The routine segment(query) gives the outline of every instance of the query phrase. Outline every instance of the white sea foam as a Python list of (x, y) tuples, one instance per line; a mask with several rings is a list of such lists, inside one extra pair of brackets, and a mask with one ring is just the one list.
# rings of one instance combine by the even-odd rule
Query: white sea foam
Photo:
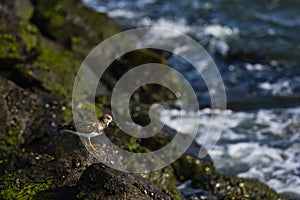
[[(144, 17), (138, 24), (141, 26), (151, 26), (160, 27), (168, 29), (175, 30), (181, 33), (187, 33), (191, 31), (191, 27), (188, 26), (185, 19), (181, 18), (179, 18), (175, 20), (173, 20), (165, 18), (160, 18), (157, 20), (153, 20), (147, 17)], [(173, 37), (171, 34), (170, 37)]]
[[(300, 187), (300, 131), (299, 127), (300, 121), (300, 107), (290, 109), (260, 110), (256, 112), (247, 113), (243, 112), (235, 112), (228, 110), (224, 111), (227, 115), (227, 119), (225, 124), (219, 141), (210, 153), (210, 155), (214, 161), (217, 170), (224, 173), (237, 175), (241, 177), (254, 178), (259, 180), (267, 184), (279, 192), (291, 192), (296, 193)], [(210, 121), (210, 116), (213, 111), (210, 109), (203, 109), (199, 113), (187, 112), (183, 112), (182, 123), (186, 125), (180, 130), (189, 132), (189, 126), (192, 126), (195, 118), (200, 119), (200, 125), (199, 132), (205, 132)], [(176, 110), (165, 110), (162, 114), (162, 119), (170, 126), (176, 129), (180, 115), (180, 111)], [(211, 124), (213, 127), (218, 126), (218, 120)], [(197, 142), (202, 143), (201, 134), (200, 133)]]
[(293, 94), (293, 88), (291, 82), (291, 80), (287, 80), (286, 79), (282, 80), (278, 80), (278, 81), (274, 83), (264, 82), (259, 84), (259, 88), (266, 90), (267, 90), (271, 91), (272, 95), (277, 96), (289, 96)]
[(120, 9), (115, 9), (117, 10), (113, 10), (109, 12), (108, 11), (108, 15), (111, 17), (123, 17), (127, 18), (131, 19), (129, 18), (133, 18), (135, 17), (135, 13), (131, 11)]
[(237, 35), (239, 32), (240, 31), (236, 28), (231, 28), (226, 26), (222, 26), (218, 24), (212, 24), (214, 25), (209, 25), (205, 27), (203, 33), (206, 35), (211, 35), (215, 37), (216, 38), (225, 39), (232, 36), (233, 35)]
[(239, 34), (239, 29), (235, 27), (232, 28), (227, 26), (223, 26), (218, 24), (211, 24), (200, 28), (195, 28), (194, 26), (194, 31), (196, 35), (196, 36), (200, 41), (206, 39), (202, 39), (209, 37), (209, 47), (210, 51), (214, 52), (217, 51), (223, 55), (225, 56), (228, 52), (230, 49), (230, 47), (227, 41), (236, 38)]
[(264, 67), (263, 65), (259, 63), (255, 64), (246, 63), (245, 66), (245, 67), (248, 71), (252, 71), (257, 70), (255, 71), (260, 71), (264, 69), (265, 69), (265, 65)]

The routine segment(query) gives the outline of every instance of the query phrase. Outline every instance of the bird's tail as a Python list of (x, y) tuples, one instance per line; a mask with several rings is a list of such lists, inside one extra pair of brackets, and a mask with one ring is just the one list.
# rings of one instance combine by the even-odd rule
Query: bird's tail
[(57, 127), (57, 131), (61, 131), (68, 130), (76, 131), (76, 129), (74, 125), (58, 125)]

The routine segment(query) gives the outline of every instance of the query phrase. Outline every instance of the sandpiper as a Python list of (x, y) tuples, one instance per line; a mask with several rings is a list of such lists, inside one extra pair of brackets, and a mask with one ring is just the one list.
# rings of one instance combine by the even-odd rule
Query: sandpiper
[(92, 145), (90, 138), (93, 137), (100, 135), (103, 133), (104, 129), (108, 127), (110, 122), (112, 122), (112, 116), (108, 114), (104, 114), (103, 116), (95, 120), (84, 121), (79, 123), (73, 124), (59, 126), (58, 129), (59, 130), (63, 132), (70, 133), (80, 136), (82, 136), (86, 138), (85, 142), (85, 146), (90, 147), (92, 148), (95, 153), (97, 152), (97, 148)]

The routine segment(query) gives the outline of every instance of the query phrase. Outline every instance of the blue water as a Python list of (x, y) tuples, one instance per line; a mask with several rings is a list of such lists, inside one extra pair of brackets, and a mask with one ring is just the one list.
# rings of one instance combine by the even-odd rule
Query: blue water
[[(257, 178), (279, 192), (298, 194), (300, 199), (300, 83), (300, 1), (292, 0), (268, 0), (249, 1), (217, 0), (204, 1), (146, 0), (137, 1), (129, 0), (84, 0), (85, 4), (100, 12), (105, 12), (118, 21), (125, 30), (137, 27), (157, 26), (174, 29), (187, 34), (199, 42), (210, 54), (219, 68), (225, 85), (228, 102), (227, 118), (219, 141), (210, 153), (219, 171), (228, 174), (234, 174), (242, 177)], [(168, 64), (178, 70), (188, 79), (195, 90), (202, 108), (200, 112), (186, 113), (184, 117), (185, 122), (192, 125), (195, 118), (201, 119), (201, 124), (199, 132), (203, 131), (209, 119), (209, 103), (208, 92), (205, 84), (192, 67), (179, 58), (173, 56), (168, 59)], [(180, 117), (176, 110), (169, 110), (162, 113), (162, 118), (171, 126), (175, 127)], [(201, 144), (201, 136), (197, 140)], [(213, 126), (219, 126), (216, 121)]]

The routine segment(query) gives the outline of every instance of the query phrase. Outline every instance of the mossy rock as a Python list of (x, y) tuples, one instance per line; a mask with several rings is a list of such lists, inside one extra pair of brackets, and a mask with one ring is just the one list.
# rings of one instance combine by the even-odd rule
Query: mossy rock
[(29, 60), (35, 55), (39, 48), (40, 42), (40, 36), (37, 28), (33, 25), (25, 21), (15, 18), (9, 13), (0, 14), (0, 18), (1, 22), (0, 29), (0, 59), (13, 60), (11, 61), (15, 61), (7, 64), (12, 64)]
[(38, 180), (34, 180), (27, 176), (27, 175), (24, 170), (19, 170), (17, 172), (5, 175), (2, 177), (0, 177), (0, 198), (3, 199), (7, 200), (14, 199), (33, 199), (33, 196), (42, 191), (45, 191), (52, 187), (52, 177), (50, 177), (42, 178)]
[(74, 58), (73, 54), (67, 51), (57, 51), (50, 49), (41, 49), (42, 38), (36, 26), (16, 17), (11, 13), (0, 10), (0, 59), (2, 66), (0, 71), (1, 79), (0, 89), (2, 97), (1, 100), (1, 108), (2, 112), (1, 119), (2, 122), (0, 130), (1, 134), (1, 148), (10, 151), (18, 150), (22, 146), (27, 144), (31, 141), (45, 134), (45, 130), (50, 131), (49, 127), (55, 120), (53, 116), (58, 116), (58, 113), (63, 113), (64, 118), (70, 118), (66, 111), (66, 105), (61, 106), (58, 104), (65, 104), (70, 101), (71, 93), (76, 70), (80, 63)]
[(175, 199), (179, 199), (181, 198), (181, 194), (176, 188), (178, 181), (175, 176), (173, 168), (171, 166), (167, 166), (167, 167), (152, 172), (146, 173), (136, 174), (139, 175), (141, 177), (146, 179), (159, 186), (169, 193)]
[(215, 169), (213, 163), (209, 161), (203, 159), (195, 158), (194, 156), (188, 155), (183, 155), (171, 165), (174, 169), (174, 171), (179, 181), (182, 182), (189, 180), (194, 180), (202, 176), (209, 175), (215, 173)]
[(6, 66), (1, 70), (5, 72), (6, 78), (13, 80), (14, 82), (23, 87), (34, 91), (40, 95), (48, 106), (47, 108), (52, 107), (51, 105), (56, 104), (55, 108), (59, 107), (63, 110), (58, 110), (59, 112), (63, 111), (66, 115), (65, 120), (70, 121), (71, 100), (73, 85), (75, 78), (76, 71), (80, 64), (80, 62), (75, 58), (74, 58), (73, 54), (67, 51), (57, 51), (47, 48), (46, 48), (38, 52), (34, 61), (30, 61), (33, 63), (23, 61), (18, 63), (7, 58), (3, 58)]
[(215, 174), (201, 176), (201, 177), (195, 180), (193, 184), (194, 188), (200, 188), (210, 192), (219, 199), (229, 200), (234, 199), (240, 199), (244, 200), (249, 199), (259, 200), (262, 199), (283, 200), (287, 199), (285, 196), (277, 193), (272, 189), (266, 185), (256, 180), (240, 178), (232, 176), (222, 175), (223, 174), (213, 173)]
[(23, 60), (23, 58), (24, 57), (20, 56), (20, 50), (21, 46), (19, 42), (17, 42), (15, 37), (14, 37), (10, 34), (1, 34), (0, 37), (0, 60), (1, 58), (12, 59), (16, 59)]
[(18, 86), (12, 82), (6, 79), (0, 78), (1, 82), (0, 87), (1, 100), (0, 101), (1, 118), (0, 137), (0, 148), (9, 151), (16, 150), (20, 148), (20, 146), (27, 142), (27, 143), (37, 137), (41, 137), (45, 130), (40, 129), (40, 131), (35, 134), (31, 135), (31, 133), (40, 127), (43, 122), (42, 118), (43, 114), (43, 102), (41, 98), (37, 95)]
[[(0, 59), (4, 65), (2, 70), (12, 73), (17, 76), (22, 76), (21, 81), (15, 80), (13, 80), (24, 87), (33, 88), (30, 86), (34, 83), (28, 80), (36, 79), (36, 82), (41, 82), (41, 87), (54, 93), (63, 94), (72, 90), (73, 82), (77, 68), (79, 68), (80, 63), (72, 53), (67, 51), (59, 50), (48, 48), (42, 48), (43, 41), (36, 26), (15, 17), (11, 14), (5, 13), (0, 16), (1, 21), (0, 34)], [(22, 81), (26, 79), (28, 81)]]
[(1, 151), (0, 154), (0, 176), (4, 176), (6, 174), (10, 174), (16, 172), (21, 169), (25, 169), (33, 166), (42, 165), (54, 160), (54, 156), (47, 154), (42, 154), (30, 152), (25, 152), (24, 148), (23, 147), (20, 151), (16, 152)]
[(17, 16), (25, 20), (29, 20), (31, 16), (33, 11), (33, 7), (30, 2), (29, 0), (4, 0), (0, 1), (4, 6), (10, 10)]
[(80, 56), (85, 57), (95, 46), (108, 37), (122, 31), (116, 22), (103, 13), (98, 13), (85, 7), (80, 0), (53, 1), (41, 0), (34, 1), (34, 13), (31, 21), (37, 25), (42, 33), (44, 35), (56, 41), (66, 48), (75, 52)]
[(70, 197), (74, 191), (74, 189), (71, 191), (64, 189), (72, 185), (74, 186), (87, 166), (93, 162), (93, 158), (83, 149), (75, 150), (71, 152), (65, 153), (61, 156), (56, 157), (45, 154), (30, 153), (12, 154), (14, 161), (18, 160), (20, 162), (16, 164), (9, 161), (7, 163), (1, 164), (1, 167), (8, 167), (12, 165), (18, 165), (19, 169), (0, 176), (0, 199), (50, 199), (50, 197)]
[(170, 199), (170, 200), (175, 198), (166, 191), (154, 184), (147, 180), (141, 178), (129, 173), (126, 173), (109, 168), (102, 164), (93, 164), (86, 169), (78, 182), (77, 187), (79, 192), (77, 196), (78, 199), (142, 199)]
[[(166, 65), (166, 61), (165, 57), (156, 53), (150, 49), (142, 49), (127, 53), (114, 61), (103, 75), (101, 79), (105, 86), (111, 90), (115, 87), (116, 82), (127, 72), (135, 67), (145, 64), (154, 63)], [(147, 104), (151, 104), (159, 102), (163, 102), (166, 104), (171, 104), (176, 100), (176, 96), (167, 88), (161, 85), (157, 84), (146, 84), (138, 88), (131, 96), (131, 100), (142, 103)], [(180, 85), (176, 81), (177, 75), (170, 73), (168, 77), (174, 85)], [(158, 78), (157, 73), (152, 75), (159, 79), (163, 82), (165, 77), (160, 75)], [(148, 75), (141, 74), (141, 77)]]
[(73, 87), (76, 71), (80, 64), (80, 62), (74, 58), (73, 54), (67, 51), (57, 51), (47, 48), (42, 50), (33, 64), (27, 67), (24, 67), (24, 70), (31, 72), (33, 76), (43, 84), (43, 87), (50, 91), (54, 94), (60, 94), (65, 97), (68, 96), (70, 98)]
[(24, 51), (28, 54), (33, 52), (31, 51), (37, 51), (40, 44), (40, 36), (37, 28), (33, 25), (24, 21), (20, 20), (18, 23), (18, 34), (17, 36), (23, 41), (23, 45)]

